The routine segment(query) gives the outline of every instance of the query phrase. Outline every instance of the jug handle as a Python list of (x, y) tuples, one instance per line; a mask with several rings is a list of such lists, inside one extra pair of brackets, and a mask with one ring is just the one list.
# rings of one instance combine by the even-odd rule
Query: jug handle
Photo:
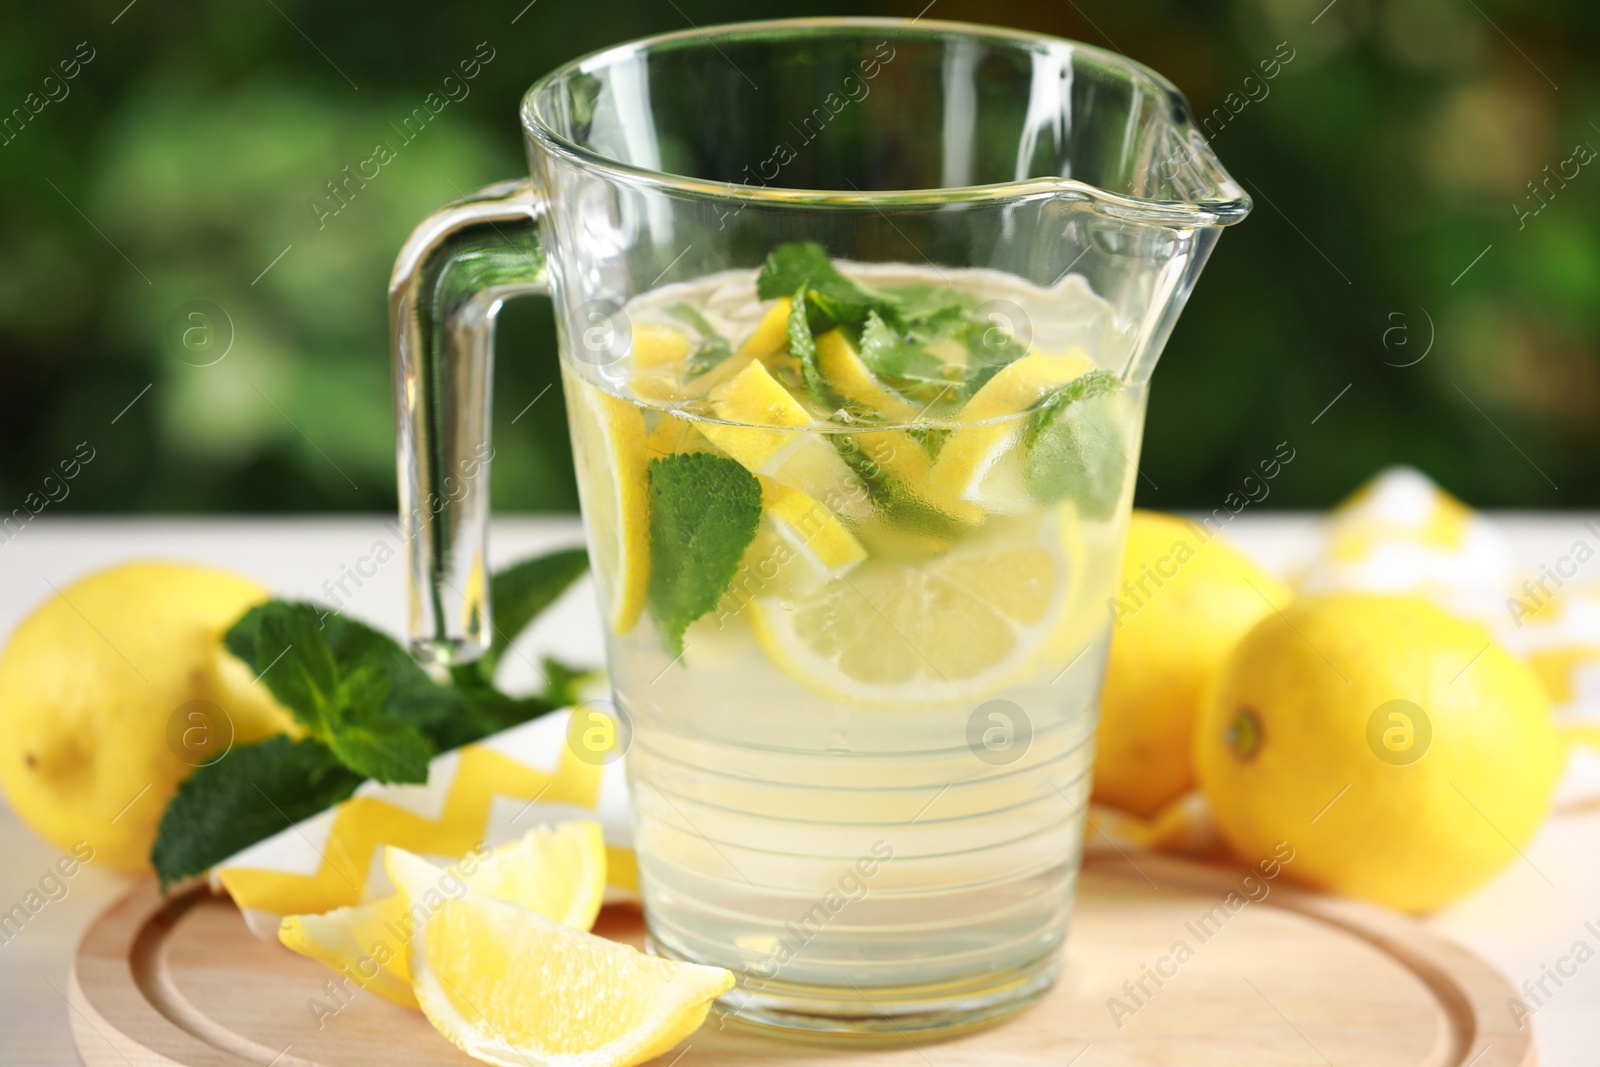
[(415, 228), (398, 255), (388, 288), (395, 392), (400, 520), (407, 560), (408, 634), (413, 653), (424, 661), (445, 666), (472, 661), (487, 649), (492, 628), (487, 547), (494, 321), (505, 299), (548, 292), (546, 259), (538, 232), (545, 202), (528, 179), (495, 184), (433, 212)]

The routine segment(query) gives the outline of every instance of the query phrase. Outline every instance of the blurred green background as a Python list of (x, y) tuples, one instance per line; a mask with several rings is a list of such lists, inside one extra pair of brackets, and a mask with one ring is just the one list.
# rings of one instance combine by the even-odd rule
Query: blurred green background
[[(329, 5), (293, 0), (111, 3), (12, 6), (0, 46), (0, 298), (0, 513), (48, 490), (62, 461), (92, 453), (50, 512), (349, 511), (393, 508), (395, 492), (385, 289), (392, 258), (412, 225), (433, 206), (525, 168), (514, 111), (523, 88), (560, 60), (634, 36), (744, 18), (809, 14), (918, 14), (926, 2), (828, 5), (710, 0), (535, 0)], [(1078, 0), (935, 0), (927, 16), (1014, 25), (1117, 48), (1169, 75), (1201, 113), (1229, 110), (1213, 144), (1258, 202), (1254, 216), (1224, 237), (1169, 345), (1154, 384), (1139, 499), (1144, 506), (1213, 508), (1283, 439), (1297, 452), (1263, 506), (1326, 507), (1387, 462), (1412, 462), (1479, 507), (1594, 507), (1600, 495), (1600, 164), (1600, 7), (1584, 0), (1237, 0), (1210, 4)], [(502, 510), (573, 509), (575, 497), (560, 405), (543, 403), (511, 429), (510, 420), (556, 378), (549, 307), (521, 300), (503, 314), (496, 391), (495, 507)], [(358, 161), (483, 41), (496, 58), (346, 209), (318, 220), (326, 184)], [(193, 300), (224, 308), (234, 339), (225, 360), (199, 369), (170, 335)], [(1272, 81), (1262, 80), (1260, 62), (1293, 52)]]

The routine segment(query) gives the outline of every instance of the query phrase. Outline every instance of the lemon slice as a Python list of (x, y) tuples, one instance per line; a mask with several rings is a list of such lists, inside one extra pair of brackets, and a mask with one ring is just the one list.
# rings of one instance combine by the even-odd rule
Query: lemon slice
[(1096, 369), (1094, 362), (1080, 351), (1059, 355), (1032, 353), (1002, 368), (970, 398), (956, 418), (967, 426), (954, 430), (944, 444), (929, 476), (931, 484), (959, 499), (972, 502), (991, 512), (1014, 514), (1038, 506), (1026, 489), (1022, 460), (1021, 436), (1027, 421), (1016, 417), (1062, 386)]
[(880, 382), (862, 360), (842, 330), (836, 328), (821, 335), (816, 340), (818, 366), (824, 378), (840, 395), (884, 416), (892, 422), (913, 422), (922, 414), (921, 410), (896, 392)]
[(766, 477), (760, 477), (764, 513), (778, 535), (811, 566), (819, 576), (830, 579), (842, 576), (866, 558), (866, 552), (860, 543), (831, 511), (809, 496)]
[(750, 470), (803, 493), (834, 512), (852, 518), (862, 518), (872, 510), (866, 489), (822, 432), (805, 408), (757, 361), (752, 361), (709, 393), (714, 414), (728, 423), (702, 423), (699, 431), (725, 453)]
[[(537, 827), (519, 839), (500, 846), (479, 863), (469, 856), (449, 869), (463, 883), (490, 896), (526, 907), (575, 929), (590, 930), (599, 911), (605, 889), (606, 859), (600, 824), (587, 820), (573, 820), (554, 827)], [(392, 894), (365, 905), (345, 907), (319, 915), (286, 916), (279, 927), (279, 940), (291, 950), (323, 963), (389, 1001), (416, 1008), (408, 962), (408, 942), (416, 927), (400, 895)]]
[(644, 419), (639, 408), (598, 388), (571, 371), (563, 370), (578, 483), (594, 566), (593, 571), (609, 626), (618, 634), (627, 632), (636, 624), (645, 603), (649, 580), (647, 453)]
[(415, 995), (426, 1016), (443, 1035), (474, 1058), (505, 1067), (626, 1067), (661, 1055), (702, 1024), (713, 1000), (733, 987), (734, 975), (721, 969), (660, 959), (557, 923), (533, 911), (471, 890), (453, 900), (440, 889), (446, 873), (402, 849), (386, 849), (386, 869), (410, 908), (425, 915), (409, 948)]
[(1060, 639), (1081, 576), (1069, 529), (1075, 523), (1069, 507), (1014, 521), (1010, 536), (983, 536), (931, 560), (912, 562), (875, 558), (858, 566), (849, 575), (793, 597), (790, 607), (769, 596), (752, 601), (752, 627), (763, 650), (781, 669), (831, 699), (856, 706), (890, 709), (966, 703), (998, 690), (1032, 668)]

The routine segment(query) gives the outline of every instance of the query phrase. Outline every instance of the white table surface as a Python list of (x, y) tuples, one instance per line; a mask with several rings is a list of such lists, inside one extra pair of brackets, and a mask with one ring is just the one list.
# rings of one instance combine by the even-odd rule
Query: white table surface
[[(393, 528), (384, 518), (187, 520), (55, 519), (43, 515), (0, 549), (0, 640), (57, 586), (105, 565), (134, 558), (165, 557), (220, 565), (253, 576), (282, 596), (328, 600), (321, 586), (383, 542), (399, 547)], [(1426, 925), (1479, 953), (1517, 985), (1533, 980), (1581, 941), (1600, 952), (1600, 938), (1584, 924), (1600, 925), (1600, 809), (1550, 819), (1519, 861), (1475, 895), (1428, 919)], [(80, 931), (95, 913), (129, 884), (127, 879), (90, 865), (71, 880), (67, 896), (48, 904), (13, 939), (0, 945), (0, 1066), (62, 1067), (79, 1063), (70, 1038), (65, 990), (71, 955)], [(1553, 1067), (1591, 1067), (1600, 1062), (1600, 962), (1600, 957), (1583, 964), (1549, 999), (1533, 1020), (1543, 1064)], [(587, 587), (573, 591), (523, 639), (529, 647), (579, 662), (599, 662), (599, 623)], [(59, 856), (57, 850), (34, 835), (0, 801), (0, 912), (21, 900)], [(1274, 569), (1287, 569), (1312, 549), (1311, 516), (1244, 513), (1232, 526), (1229, 535)], [(1526, 567), (1556, 558), (1581, 536), (1581, 524), (1595, 514), (1497, 516)], [(509, 519), (496, 522), (493, 558), (503, 562), (581, 540), (575, 518)], [(345, 608), (351, 615), (392, 631), (403, 616), (403, 565), (396, 557), (358, 590)], [(1491, 1051), (1481, 1063), (1498, 1063)]]

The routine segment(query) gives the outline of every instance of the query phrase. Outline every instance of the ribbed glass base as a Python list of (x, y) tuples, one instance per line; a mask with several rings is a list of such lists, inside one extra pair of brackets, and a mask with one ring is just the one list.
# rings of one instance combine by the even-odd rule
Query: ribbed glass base
[[(913, 1035), (946, 1036), (999, 1021), (1036, 1003), (1050, 990), (1061, 970), (1061, 951), (1054, 950), (1023, 968), (987, 974), (966, 981), (913, 985), (863, 987), (853, 983), (843, 987), (792, 983), (741, 975), (737, 986), (716, 1003), (706, 1025), (728, 1027), (780, 1037), (826, 1041), (886, 1039), (900, 1041)], [(653, 941), (652, 950), (670, 956), (658, 942)]]

